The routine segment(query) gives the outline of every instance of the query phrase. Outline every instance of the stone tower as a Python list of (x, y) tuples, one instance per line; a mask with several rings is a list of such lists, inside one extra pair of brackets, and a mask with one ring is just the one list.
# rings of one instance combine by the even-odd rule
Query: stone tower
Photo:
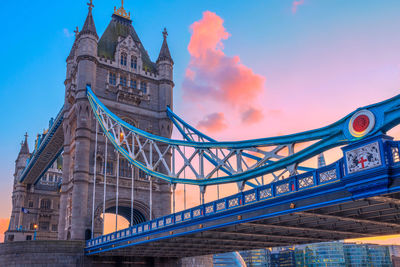
[[(82, 240), (89, 238), (92, 221), (92, 207), (94, 172), (96, 172), (94, 220), (95, 236), (101, 234), (103, 229), (102, 215), (104, 199), (107, 212), (116, 212), (116, 189), (117, 155), (109, 141), (107, 148), (107, 160), (105, 157), (105, 137), (99, 131), (97, 152), (95, 156), (96, 123), (86, 96), (86, 86), (89, 84), (96, 95), (111, 111), (127, 122), (143, 130), (166, 137), (171, 137), (172, 126), (165, 112), (168, 105), (172, 107), (173, 75), (173, 62), (167, 43), (167, 32), (163, 33), (164, 38), (159, 57), (156, 63), (152, 62), (149, 56), (132, 25), (129, 13), (122, 7), (115, 9), (110, 22), (102, 36), (98, 37), (92, 13), (93, 5), (89, 3), (89, 10), (81, 32), (76, 31), (75, 42), (67, 59), (67, 71), (65, 83), (65, 97), (63, 129), (64, 133), (63, 176), (60, 201), (60, 214), (58, 228), (58, 239)], [(152, 206), (152, 213), (150, 217), (149, 189), (150, 182), (141, 171), (134, 169), (135, 189), (133, 222), (137, 223), (170, 213), (171, 209), (171, 191), (169, 185), (162, 181), (154, 180), (152, 190), (153, 199)], [(127, 161), (120, 157), (119, 166), (119, 182), (118, 213), (130, 222), (131, 216), (130, 204), (131, 196), (132, 171)], [(104, 178), (106, 172), (107, 178), (107, 194), (103, 196)], [(97, 166), (94, 171), (94, 158)]]
[[(26, 185), (19, 182), (19, 179), (27, 163), (31, 156), (27, 140), (27, 134), (26, 134), (15, 163), (15, 168), (12, 199), (12, 210), (9, 227), (5, 234), (5, 242), (30, 240), (35, 239), (47, 239), (45, 240), (57, 239), (58, 210), (59, 200), (59, 190), (58, 186), (61, 180), (62, 172), (60, 166), (61, 158), (57, 159), (50, 167), (44, 175), (42, 175), (37, 183), (32, 185)], [(37, 148), (41, 135), (38, 135), (35, 148)]]

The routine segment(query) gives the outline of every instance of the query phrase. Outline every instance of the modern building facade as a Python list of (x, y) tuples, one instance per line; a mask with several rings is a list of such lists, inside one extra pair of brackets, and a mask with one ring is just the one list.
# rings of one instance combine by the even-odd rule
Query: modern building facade
[[(248, 266), (283, 267), (324, 267), (328, 266), (367, 267), (390, 267), (399, 265), (399, 258), (397, 253), (399, 251), (400, 246), (384, 246), (369, 244), (361, 244), (337, 242), (323, 242), (292, 247), (270, 248), (245, 251), (240, 252), (247, 267)], [(221, 266), (242, 266), (232, 264), (230, 265), (218, 265)], [(214, 263), (215, 261), (216, 256), (214, 256)]]

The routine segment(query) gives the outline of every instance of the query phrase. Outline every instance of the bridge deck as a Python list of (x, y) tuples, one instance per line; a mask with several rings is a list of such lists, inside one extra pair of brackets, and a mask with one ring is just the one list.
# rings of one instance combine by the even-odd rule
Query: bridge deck
[[(251, 217), (250, 213), (242, 216), (242, 220), (246, 220), (242, 224), (236, 215), (212, 222), (198, 223), (184, 229), (174, 229), (169, 232), (144, 236), (137, 239), (129, 239), (102, 247), (102, 250), (88, 250), (89, 254), (95, 254), (92, 252), (101, 252), (101, 255), (127, 255), (161, 257), (182, 257), (204, 255), (232, 251), (310, 243), (389, 234), (400, 233), (399, 215), (400, 193), (394, 193), (379, 197), (373, 197), (332, 205), (327, 207), (298, 212), (290, 213), (265, 219), (247, 221), (246, 217)], [(213, 228), (223, 222), (232, 221), (236, 222), (223, 227)], [(211, 229), (201, 231), (201, 227)], [(134, 246), (128, 245), (135, 242)], [(264, 212), (260, 211), (253, 215)], [(115, 249), (110, 249), (114, 245)]]
[(190, 209), (163, 217), (88, 241), (86, 249), (86, 254), (115, 255), (128, 255), (162, 257), (185, 257), (259, 248), (318, 242), (400, 233), (400, 167), (398, 154), (399, 142), (385, 142), (382, 148), (382, 166), (350, 174), (344, 174), (345, 166), (343, 160), (311, 172), (296, 176)]
[(42, 142), (39, 145), (34, 152), (30, 160), (19, 179), (20, 182), (26, 184), (35, 184), (49, 168), (51, 165), (63, 151), (64, 137), (63, 129), (62, 125), (63, 117), (63, 107), (56, 117), (53, 123), (50, 127)]

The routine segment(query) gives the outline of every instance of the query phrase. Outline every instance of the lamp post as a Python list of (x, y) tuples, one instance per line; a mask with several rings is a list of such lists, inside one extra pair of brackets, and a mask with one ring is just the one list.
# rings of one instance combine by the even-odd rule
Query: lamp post
[(38, 225), (36, 224), (34, 224), (34, 228), (35, 232), (34, 230), (34, 236), (33, 240), (36, 240), (37, 231)]

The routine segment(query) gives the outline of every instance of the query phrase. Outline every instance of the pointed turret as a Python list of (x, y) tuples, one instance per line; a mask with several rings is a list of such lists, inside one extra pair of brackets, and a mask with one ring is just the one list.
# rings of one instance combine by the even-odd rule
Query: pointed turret
[(29, 148), (27, 140), (28, 135), (26, 132), (25, 136), (25, 140), (22, 142), (21, 143), (21, 148), (19, 154), (20, 155), (24, 154), (25, 155), (29, 154)]
[(157, 64), (161, 61), (168, 61), (172, 63), (172, 64), (174, 63), (171, 56), (167, 42), (167, 38), (168, 34), (166, 28), (164, 28), (163, 35), (163, 43), (157, 60)]
[[(167, 106), (172, 107), (173, 105), (173, 89), (174, 85), (173, 80), (173, 67), (174, 63), (171, 56), (168, 46), (167, 42), (167, 38), (168, 34), (165, 27), (163, 33), (163, 43), (160, 52), (159, 56), (156, 63), (157, 67), (158, 76), (160, 83), (160, 111), (165, 111)], [(170, 131), (164, 135), (166, 136), (170, 136)], [(166, 129), (172, 129), (172, 126), (168, 127), (167, 125)], [(170, 122), (166, 122), (167, 124)]]
[(84, 34), (90, 34), (96, 37), (97, 40), (98, 38), (98, 37), (94, 21), (92, 14), (92, 10), (94, 6), (92, 3), (92, 0), (89, 0), (91, 1), (87, 4), (89, 7), (89, 11), (83, 27), (81, 31), (78, 36), (78, 37)]

